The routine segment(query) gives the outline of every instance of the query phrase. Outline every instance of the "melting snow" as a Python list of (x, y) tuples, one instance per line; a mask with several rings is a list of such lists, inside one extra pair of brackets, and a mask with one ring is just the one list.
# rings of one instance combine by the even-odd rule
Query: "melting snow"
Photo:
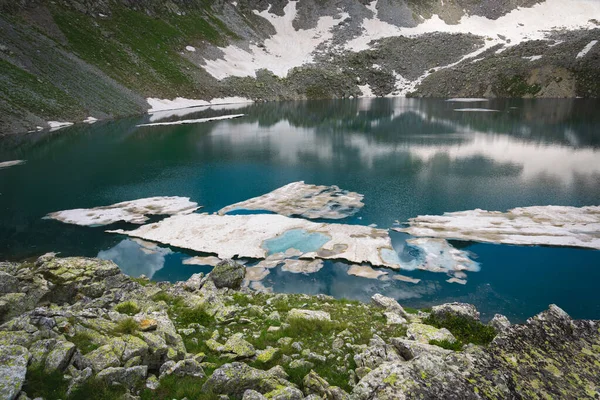
[(585, 56), (598, 42), (598, 40), (593, 40), (585, 46), (577, 55), (576, 58), (581, 58)]
[(347, 273), (350, 275), (371, 279), (377, 279), (382, 276), (388, 274), (388, 272), (378, 269), (374, 269), (368, 266), (353, 265), (348, 269)]
[(74, 123), (70, 122), (64, 122), (52, 121), (48, 121), (48, 123), (51, 132), (54, 131), (67, 127), (74, 125)]
[(91, 116), (89, 116), (89, 117), (82, 121), (82, 122), (90, 124), (92, 124), (98, 121), (99, 120)]
[(300, 216), (312, 219), (319, 218), (340, 219), (356, 214), (365, 204), (361, 202), (364, 196), (360, 194), (343, 190), (336, 186), (322, 186), (306, 184), (302, 181), (291, 183), (264, 195), (225, 207), (217, 212), (222, 215), (235, 210), (266, 210), (289, 216)]
[(531, 61), (541, 60), (540, 59), (544, 56), (540, 55), (535, 55), (533, 56), (527, 56), (521, 58)]
[(249, 99), (241, 97), (237, 97), (215, 98), (209, 101), (188, 99), (179, 97), (172, 100), (167, 99), (149, 98), (145, 99), (151, 108), (147, 113), (152, 113), (160, 111), (183, 109), (191, 107), (205, 106), (229, 104), (242, 103), (252, 103), (253, 101)]
[(54, 219), (66, 223), (84, 226), (101, 226), (110, 224), (121, 221), (137, 224), (143, 224), (148, 220), (147, 215), (167, 215), (188, 214), (193, 212), (199, 208), (197, 203), (191, 202), (189, 198), (181, 197), (152, 197), (118, 203), (112, 205), (87, 209), (75, 209), (55, 212), (47, 215), (45, 219)]
[(563, 246), (600, 249), (600, 206), (577, 207), (559, 206), (534, 206), (513, 209), (506, 212), (494, 212), (477, 209), (468, 211), (446, 213), (441, 216), (421, 216), (410, 219), (408, 228), (394, 228), (394, 230), (405, 232), (417, 236), (520, 245), (540, 245)]
[(137, 125), (137, 127), (163, 126), (175, 125), (192, 124), (208, 122), (221, 120), (232, 119), (242, 117), (246, 114), (234, 114), (232, 115), (227, 115), (215, 117), (197, 119), (187, 120), (182, 120), (170, 122), (162, 122), (143, 124)]
[(10, 161), (0, 162), (0, 169), (5, 168), (6, 168), (22, 164), (26, 162), (25, 160), (14, 160)]

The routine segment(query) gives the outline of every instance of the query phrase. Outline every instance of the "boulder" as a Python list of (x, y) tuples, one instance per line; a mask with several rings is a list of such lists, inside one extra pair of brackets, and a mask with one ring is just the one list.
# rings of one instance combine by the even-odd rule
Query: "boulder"
[(0, 295), (18, 292), (20, 284), (17, 278), (3, 271), (0, 271)]
[(452, 353), (452, 350), (444, 349), (438, 346), (422, 343), (412, 340), (401, 338), (393, 338), (389, 340), (400, 356), (404, 359), (408, 361), (424, 353), (431, 353), (436, 354), (442, 356)]
[(248, 358), (254, 356), (256, 353), (256, 351), (252, 345), (244, 339), (242, 333), (236, 333), (229, 338), (222, 348), (222, 352), (230, 353), (234, 354), (236, 359)]
[(62, 371), (67, 367), (73, 355), (76, 350), (76, 347), (73, 343), (65, 341), (58, 341), (53, 347), (51, 352), (48, 355), (45, 361), (45, 369), (47, 372)]
[(208, 379), (203, 386), (203, 391), (218, 394), (225, 394), (237, 399), (241, 399), (245, 391), (249, 389), (254, 390), (262, 394), (268, 393), (283, 387), (294, 386), (284, 378), (285, 374), (281, 368), (275, 367), (267, 371), (256, 369), (251, 367), (246, 364), (238, 362), (233, 363), (226, 364), (217, 369)]
[(329, 385), (327, 381), (318, 375), (315, 371), (311, 370), (310, 373), (305, 376), (303, 380), (304, 393), (307, 397), (312, 394), (318, 395), (320, 399), (333, 400), (346, 400), (349, 398), (348, 394), (338, 387)]
[(456, 342), (456, 339), (451, 332), (444, 328), (439, 329), (429, 325), (418, 323), (412, 323), (408, 325), (407, 333), (406, 334), (409, 339), (414, 340), (421, 343), (428, 344), (431, 340), (442, 341), (446, 340), (452, 343)]
[(301, 390), (291, 386), (284, 386), (286, 387), (281, 387), (274, 390), (265, 394), (265, 397), (270, 400), (303, 400), (304, 396)]
[(205, 377), (204, 371), (201, 365), (197, 360), (192, 358), (188, 359), (185, 359), (177, 362), (171, 361), (166, 362), (160, 369), (160, 379), (166, 376), (174, 375), (180, 377), (189, 376), (201, 378)]
[(254, 390), (249, 389), (245, 391), (243, 395), (242, 400), (267, 400), (267, 398), (260, 393)]
[(493, 318), (489, 321), (488, 325), (492, 326), (496, 332), (500, 333), (507, 329), (511, 324), (507, 317), (501, 314), (495, 314)]
[(200, 289), (202, 286), (205, 280), (204, 275), (203, 273), (196, 273), (198, 274), (194, 274), (186, 281), (183, 284), (184, 289), (190, 291), (190, 292), (194, 292)]
[(217, 264), (208, 276), (213, 282), (217, 288), (224, 288), (239, 289), (244, 279), (246, 271), (244, 266), (232, 260), (224, 260)]
[(372, 304), (389, 312), (392, 312), (408, 320), (409, 316), (400, 304), (393, 298), (384, 296), (380, 294), (376, 294), (371, 297)]
[(136, 367), (124, 368), (119, 367), (117, 368), (111, 367), (101, 371), (97, 374), (97, 379), (104, 381), (109, 384), (119, 384), (129, 389), (135, 388), (139, 386), (144, 382), (145, 382), (148, 368), (147, 366), (134, 366)]
[(311, 321), (331, 321), (330, 314), (324, 311), (318, 311), (298, 309), (292, 309), (288, 312), (287, 319), (289, 321), (295, 319), (301, 319)]
[(0, 399), (14, 400), (19, 393), (25, 380), (27, 371), (27, 366), (31, 357), (29, 351), (24, 347), (16, 345), (10, 346), (0, 346)]
[(450, 316), (456, 316), (465, 318), (470, 319), (478, 322), (480, 318), (480, 314), (474, 306), (470, 304), (466, 303), (452, 302), (454, 303), (447, 303), (437, 306), (432, 307), (431, 315), (439, 321), (444, 321)]
[(256, 359), (259, 362), (265, 364), (269, 363), (277, 359), (281, 354), (281, 352), (279, 348), (267, 348), (259, 353)]
[(111, 346), (107, 344), (83, 356), (84, 361), (92, 368), (94, 372), (99, 372), (107, 368), (112, 367), (120, 367), (120, 362), (119, 357), (115, 354)]
[(360, 353), (354, 355), (354, 360), (358, 368), (366, 368), (373, 369), (386, 362), (398, 361), (402, 361), (403, 359), (392, 345), (387, 345), (379, 336), (374, 335), (372, 339), (370, 340), (369, 345), (365, 350)]

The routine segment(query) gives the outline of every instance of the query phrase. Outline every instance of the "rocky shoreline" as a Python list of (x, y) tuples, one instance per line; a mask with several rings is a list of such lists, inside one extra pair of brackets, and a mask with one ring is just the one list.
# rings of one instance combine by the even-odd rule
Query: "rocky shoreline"
[(507, 318), (497, 314), (487, 325), (482, 323), (474, 306), (461, 303), (444, 304), (428, 310), (405, 309), (393, 299), (376, 294), (368, 304), (319, 296), (259, 293), (241, 287), (246, 268), (229, 260), (221, 263), (207, 276), (197, 275), (176, 284), (151, 282), (147, 279), (126, 277), (111, 261), (85, 258), (60, 258), (48, 253), (34, 262), (0, 263), (0, 397), (4, 399), (151, 399), (381, 399), (428, 398), (468, 399), (489, 398), (598, 398), (600, 394), (600, 321), (573, 320), (555, 304), (521, 325), (511, 325)]

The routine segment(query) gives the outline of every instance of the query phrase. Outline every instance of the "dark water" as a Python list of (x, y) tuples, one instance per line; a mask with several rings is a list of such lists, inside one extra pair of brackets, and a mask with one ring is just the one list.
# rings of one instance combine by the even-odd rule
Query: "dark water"
[[(229, 204), (257, 196), (294, 181), (331, 185), (365, 194), (365, 207), (357, 215), (341, 222), (388, 227), (418, 215), (479, 208), (502, 211), (516, 206), (549, 205), (600, 205), (600, 102), (583, 100), (497, 100), (481, 104), (449, 103), (442, 100), (368, 99), (362, 100), (281, 103), (231, 107), (227, 109), (198, 111), (185, 116), (172, 116), (160, 122), (244, 113), (241, 119), (190, 125), (136, 128), (136, 124), (148, 122), (149, 116), (72, 127), (51, 133), (38, 133), (0, 139), (0, 161), (26, 159), (26, 164), (0, 170), (0, 259), (22, 259), (55, 250), (63, 255), (101, 256), (115, 260), (125, 272), (133, 275), (146, 274), (156, 280), (179, 280), (210, 267), (182, 265), (181, 261), (194, 253), (172, 248), (149, 254), (125, 237), (105, 233), (103, 228), (79, 227), (41, 219), (47, 213), (58, 210), (105, 205), (149, 196), (170, 195), (187, 196), (205, 207), (201, 211), (213, 212)], [(600, 251), (562, 248), (512, 246), (453, 242), (458, 247), (471, 251), (481, 264), (481, 271), (469, 273), (467, 285), (446, 283), (447, 275), (414, 270), (402, 274), (422, 279), (418, 284), (360, 278), (347, 275), (347, 264), (328, 262), (320, 272), (306, 276), (273, 269), (263, 283), (276, 291), (318, 293), (365, 300), (378, 291), (393, 296), (406, 305), (420, 307), (452, 300), (473, 302), (488, 317), (499, 311), (519, 321), (555, 303), (578, 318), (600, 318), (600, 297), (597, 292), (600, 275)], [(453, 109), (479, 107), (500, 110), (496, 112), (458, 112)], [(392, 234), (395, 245), (401, 245), (405, 235)], [(125, 223), (116, 228), (131, 228)]]

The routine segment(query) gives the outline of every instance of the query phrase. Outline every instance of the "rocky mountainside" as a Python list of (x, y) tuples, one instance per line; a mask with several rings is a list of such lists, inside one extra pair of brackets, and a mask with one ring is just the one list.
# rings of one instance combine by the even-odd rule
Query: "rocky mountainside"
[[(600, 3), (594, 0), (324, 0), (241, 0), (233, 2), (202, 0), (175, 1), (83, 0), (0, 0), (0, 134), (42, 129), (61, 121), (73, 122), (138, 114), (153, 108), (174, 108), (202, 100), (236, 101), (242, 98), (257, 101), (399, 95), (444, 97), (451, 96), (522, 97), (598, 97), (600, 93), (600, 25)], [(158, 102), (158, 99), (193, 98), (197, 101)]]
[(419, 311), (403, 308), (393, 299), (375, 294), (370, 305), (318, 296), (257, 293), (240, 287), (247, 269), (231, 261), (223, 261), (206, 278), (199, 274), (179, 284), (159, 283), (126, 277), (111, 261), (82, 258), (60, 258), (48, 253), (32, 263), (0, 263), (0, 398), (5, 399), (183, 399), (363, 399), (598, 398), (600, 394), (600, 321), (575, 321), (554, 304), (522, 325), (511, 325), (507, 318), (497, 314), (487, 325), (482, 323), (474, 306), (462, 303), (450, 303)]

